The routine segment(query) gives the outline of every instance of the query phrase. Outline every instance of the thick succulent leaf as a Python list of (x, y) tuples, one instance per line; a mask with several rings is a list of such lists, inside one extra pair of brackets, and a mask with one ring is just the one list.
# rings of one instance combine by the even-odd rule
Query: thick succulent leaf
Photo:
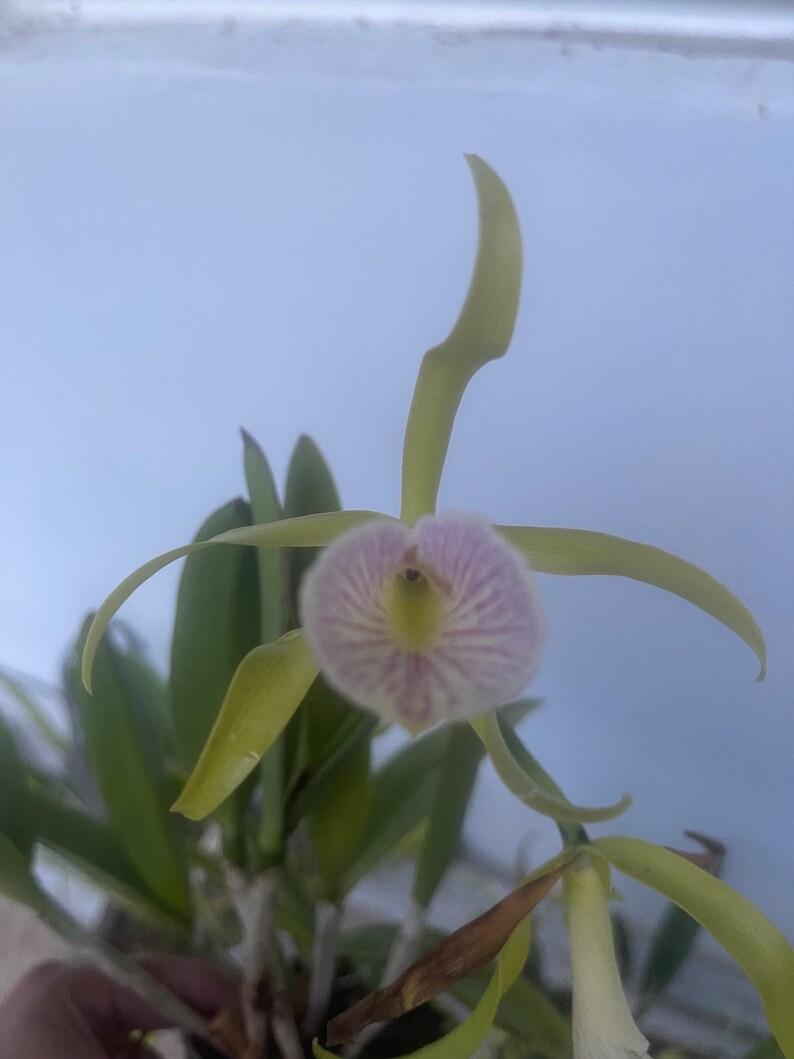
[[(111, 821), (136, 869), (160, 900), (179, 916), (187, 917), (189, 906), (185, 855), (177, 824), (170, 816), (167, 803), (171, 793), (164, 771), (164, 763), (153, 750), (148, 702), (136, 666), (128, 666), (126, 654), (107, 637), (100, 646), (96, 658), (94, 695), (89, 695), (77, 677), (76, 666), (68, 669), (69, 690), (78, 709), (88, 758), (102, 794)], [(74, 657), (79, 658), (90, 619), (86, 619)]]
[(23, 853), (7, 835), (0, 830), (0, 893), (12, 900), (28, 906), (41, 916), (46, 910), (49, 903), (45, 895), (38, 885), (31, 871), (27, 854)]
[(325, 897), (336, 902), (341, 895), (339, 881), (345, 871), (368, 818), (371, 779), (370, 762), (370, 740), (364, 740), (358, 744), (354, 752), (347, 757), (344, 768), (336, 771), (324, 794), (310, 816), (312, 838), (319, 872), (325, 886)]
[[(338, 511), (341, 507), (340, 498), (329, 467), (316, 443), (306, 435), (301, 435), (292, 453), (288, 469), (284, 498), (284, 515), (289, 519), (325, 512)], [(297, 602), (299, 585), (305, 572), (317, 556), (315, 549), (303, 549), (288, 552), (289, 578), (289, 597), (296, 622), (298, 618)]]
[(342, 891), (347, 892), (382, 860), (393, 852), (424, 818), (430, 809), (436, 788), (437, 769), (443, 757), (447, 735), (445, 729), (439, 728), (406, 744), (393, 754), (373, 775), (370, 790), (370, 810), (366, 824), (341, 881)]
[(367, 511), (346, 511), (308, 516), (261, 525), (247, 526), (222, 533), (208, 541), (194, 542), (169, 551), (145, 563), (121, 582), (106, 599), (97, 611), (87, 637), (83, 655), (83, 680), (87, 689), (91, 690), (91, 675), (97, 648), (108, 625), (118, 610), (134, 591), (152, 576), (175, 560), (218, 544), (242, 545), (265, 548), (302, 547), (316, 548), (326, 545), (343, 532), (377, 518), (388, 518), (389, 516)]
[(700, 568), (661, 549), (599, 532), (560, 528), (496, 526), (497, 530), (524, 553), (531, 567), (537, 572), (562, 575), (612, 575), (623, 576), (656, 586), (681, 597), (711, 615), (739, 636), (755, 653), (761, 665), (758, 680), (764, 679), (766, 663), (766, 646), (762, 632), (748, 608), (722, 584)]
[[(362, 746), (369, 743), (378, 725), (378, 719), (370, 714), (349, 709), (345, 718), (328, 729), (328, 735), (322, 746), (322, 753), (315, 755), (307, 747), (305, 768), (297, 778), (295, 789), (289, 801), (287, 817), (287, 828), (291, 832), (307, 814), (311, 813), (321, 802), (338, 774), (346, 769), (349, 761), (357, 754)], [(307, 695), (302, 708), (311, 713), (327, 704), (333, 717), (333, 700), (335, 694), (319, 676)], [(322, 730), (320, 722), (309, 726), (313, 735), (319, 735)]]
[[(180, 578), (171, 651), (170, 692), (174, 728), (180, 761), (186, 770), (192, 769), (199, 757), (218, 714), (229, 684), (240, 662), (259, 641), (259, 624), (256, 555), (246, 548), (222, 548), (199, 552), (188, 557)], [(247, 502), (237, 499), (214, 511), (196, 533), (196, 541), (204, 541), (227, 531), (251, 526), (251, 511)]]
[(19, 752), (11, 729), (0, 714), (0, 830), (29, 860), (35, 836), (30, 816), (28, 793), (28, 770)]
[(791, 1000), (794, 977), (794, 949), (779, 930), (751, 903), (720, 880), (674, 852), (637, 839), (625, 837), (611, 837), (594, 841), (593, 846), (615, 868), (663, 894), (687, 912), (723, 946), (741, 966), (760, 994), (770, 1028), (787, 1059), (794, 1059), (794, 1009)]
[(610, 806), (589, 808), (572, 804), (565, 798), (547, 791), (524, 769), (511, 752), (502, 733), (499, 721), (495, 714), (490, 714), (469, 722), (482, 741), (500, 778), (508, 789), (527, 805), (542, 814), (562, 823), (573, 823), (596, 822), (614, 818), (624, 811), (631, 803), (630, 796), (624, 795), (620, 802)]
[(483, 746), (467, 724), (449, 726), (445, 752), (437, 776), (433, 801), (429, 812), (428, 823), (417, 858), (412, 898), (423, 908), (428, 907), (457, 852), (464, 821), (471, 797), (479, 766), (483, 756)]
[[(496, 1019), (500, 1000), (520, 975), (527, 958), (530, 940), (530, 916), (527, 916), (513, 931), (497, 958), (496, 966), (488, 986), (476, 1006), (468, 1017), (443, 1038), (410, 1054), (412, 1059), (469, 1059), (483, 1042)], [(315, 1042), (313, 1046), (314, 1059), (334, 1059), (333, 1054)]]
[[(261, 548), (256, 555), (259, 579), (260, 613), (260, 643), (269, 643), (279, 638), (286, 630), (286, 565), (284, 553), (280, 550)], [(244, 445), (244, 469), (253, 524), (268, 524), (283, 519), (283, 514), (271, 468), (261, 448), (250, 434), (242, 430)]]
[[(447, 744), (447, 727), (441, 727), (403, 746), (374, 774), (371, 792), (369, 817), (363, 833), (344, 876), (344, 889), (349, 890), (384, 858), (397, 853), (408, 838), (420, 831), (424, 841), (424, 827), (438, 788), (437, 777)], [(539, 699), (523, 699), (500, 708), (497, 712), (499, 716), (518, 721), (541, 703)], [(480, 760), (486, 751), (478, 741)]]
[(99, 887), (114, 901), (142, 921), (154, 925), (183, 929), (186, 922), (160, 901), (134, 866), (118, 834), (107, 824), (64, 802), (63, 797), (34, 786), (29, 793), (31, 819), (39, 843), (67, 861)]
[(169, 769), (173, 771), (176, 763), (176, 752), (171, 705), (168, 684), (150, 661), (145, 650), (136, 638), (131, 638), (126, 653), (127, 666), (135, 673), (136, 681), (140, 684), (147, 707), (151, 733), (155, 741), (157, 752)]
[(425, 355), (419, 372), (405, 433), (402, 470), (402, 518), (411, 524), (420, 516), (434, 511), (441, 476), (457, 409), (468, 382), (482, 365), (504, 355), (511, 340), (518, 308), (522, 267), (522, 246), (517, 215), (508, 191), (496, 173), (477, 156), (469, 155), (467, 159), (475, 181), (479, 204), (480, 230), (474, 271), (464, 305), (457, 321), (447, 339)]
[(229, 687), (219, 715), (194, 770), (174, 808), (192, 819), (202, 819), (215, 810), (247, 777), (281, 733), (303, 699), (318, 672), (300, 630), (286, 634), (274, 643), (260, 646), (251, 651), (240, 664)]

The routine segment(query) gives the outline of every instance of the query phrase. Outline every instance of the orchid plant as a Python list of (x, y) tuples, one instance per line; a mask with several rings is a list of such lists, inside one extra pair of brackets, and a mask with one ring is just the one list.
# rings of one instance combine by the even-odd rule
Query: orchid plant
[[(608, 907), (613, 868), (662, 893), (714, 936), (742, 966), (762, 998), (771, 1031), (786, 1059), (794, 1059), (794, 948), (760, 912), (716, 877), (703, 859), (628, 837), (590, 838), (584, 826), (617, 817), (631, 799), (595, 807), (573, 805), (521, 741), (512, 724), (527, 706), (514, 705), (538, 666), (546, 629), (536, 581), (539, 575), (616, 575), (632, 578), (674, 593), (718, 620), (754, 650), (764, 675), (765, 641), (750, 611), (725, 587), (700, 568), (657, 548), (589, 530), (494, 525), (477, 514), (436, 513), (437, 494), (456, 412), (469, 381), (484, 364), (507, 353), (518, 309), (522, 267), (521, 237), (515, 208), (501, 178), (478, 157), (469, 156), (481, 213), (474, 275), (462, 310), (447, 340), (424, 355), (403, 441), (401, 517), (368, 511), (320, 510), (287, 504), (284, 518), (259, 447), (246, 435), (246, 467), (254, 521), (207, 525), (197, 540), (152, 559), (126, 578), (102, 604), (82, 639), (82, 675), (87, 690), (108, 664), (102, 638), (120, 606), (142, 583), (173, 560), (189, 555), (188, 564), (220, 545), (255, 546), (262, 605), (259, 639), (237, 665), (207, 739), (186, 754), (192, 769), (173, 807), (194, 822), (212, 817), (224, 828), (224, 814), (256, 778), (262, 795), (258, 861), (229, 857), (226, 876), (246, 931), (244, 1004), (247, 1059), (265, 1056), (268, 1018), (282, 1056), (301, 1055), (300, 1035), (312, 1037), (315, 1059), (331, 1059), (330, 1049), (352, 1040), (355, 1052), (382, 1021), (410, 1011), (495, 959), (491, 978), (465, 1019), (444, 1037), (411, 1053), (419, 1059), (463, 1059), (476, 1053), (497, 1016), (501, 999), (522, 973), (530, 944), (530, 912), (562, 881), (573, 969), (573, 1059), (647, 1056), (649, 1044), (632, 1019), (618, 973)], [(448, 742), (422, 848), (435, 856), (419, 857), (411, 906), (394, 939), (379, 988), (327, 1022), (338, 952), (342, 902), (350, 887), (348, 860), (365, 824), (369, 739), (375, 726), (399, 725), (423, 748), (441, 731)], [(558, 822), (562, 843), (560, 855), (533, 871), (509, 897), (420, 957), (429, 905), (455, 842), (480, 757), (485, 753), (510, 791), (532, 809)], [(273, 915), (283, 880), (285, 813), (280, 798), (286, 762), (310, 758), (316, 738), (334, 739), (336, 769), (318, 769), (307, 788), (292, 787), (292, 805), (311, 799), (315, 852), (325, 880), (315, 903), (311, 971), (304, 1019), (298, 1035), (275, 1011), (262, 1013), (255, 1002), (257, 982), (283, 974)], [(226, 605), (224, 600), (179, 591), (196, 627), (206, 619), (200, 608)], [(413, 781), (420, 784), (422, 764), (415, 755)], [(285, 631), (285, 614), (302, 624)], [(285, 577), (283, 556), (290, 555), (290, 577)]]

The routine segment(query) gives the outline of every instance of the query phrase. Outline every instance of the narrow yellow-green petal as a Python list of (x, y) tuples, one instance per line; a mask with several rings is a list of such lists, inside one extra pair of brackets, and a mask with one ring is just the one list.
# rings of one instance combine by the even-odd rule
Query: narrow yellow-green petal
[(169, 551), (145, 563), (121, 582), (99, 607), (87, 636), (83, 657), (82, 678), (87, 689), (91, 691), (91, 674), (97, 647), (112, 618), (133, 592), (152, 576), (174, 561), (202, 549), (218, 544), (231, 544), (261, 547), (320, 547), (326, 545), (343, 532), (377, 518), (389, 518), (376, 512), (364, 511), (340, 511), (307, 516), (258, 525), (242, 527), (222, 533), (206, 541), (194, 542)]
[[(527, 959), (530, 940), (531, 916), (527, 916), (512, 933), (498, 956), (495, 969), (488, 986), (477, 1004), (467, 1018), (442, 1038), (411, 1053), (402, 1059), (467, 1059), (474, 1054), (486, 1037), (495, 1020), (501, 998), (520, 976)], [(334, 1054), (321, 1046), (316, 1040), (313, 1045), (314, 1059), (335, 1059)]]
[(758, 681), (764, 679), (766, 664), (766, 646), (762, 632), (748, 608), (722, 584), (697, 566), (659, 548), (599, 532), (571, 529), (522, 526), (495, 526), (497, 530), (524, 553), (531, 567), (537, 572), (562, 575), (619, 575), (650, 584), (677, 595), (708, 613), (734, 632), (754, 651), (761, 665)]
[(642, 840), (625, 837), (610, 837), (594, 841), (593, 846), (614, 867), (664, 895), (687, 912), (725, 948), (741, 966), (757, 990), (763, 1002), (769, 1026), (786, 1058), (794, 1059), (794, 1005), (792, 1001), (794, 985), (794, 949), (779, 930), (750, 902), (717, 878), (675, 853)]
[(195, 820), (202, 819), (215, 810), (248, 775), (280, 734), (300, 704), (317, 674), (317, 669), (300, 630), (294, 630), (274, 643), (255, 648), (243, 659), (234, 676), (206, 745), (174, 809)]
[(565, 797), (556, 796), (543, 788), (523, 769), (510, 750), (501, 731), (497, 717), (494, 713), (469, 721), (472, 727), (482, 741), (500, 778), (508, 789), (527, 805), (536, 811), (563, 823), (582, 823), (604, 821), (618, 816), (630, 806), (632, 800), (627, 794), (615, 805), (589, 808), (572, 804)]
[(517, 215), (508, 191), (496, 173), (477, 156), (469, 155), (467, 161), (473, 174), (479, 202), (480, 228), (476, 261), (467, 296), (459, 317), (447, 339), (425, 355), (418, 376), (405, 434), (402, 473), (402, 519), (412, 524), (420, 515), (434, 512), (439, 484), (456, 412), (467, 384), (478, 369), (488, 362), (504, 355), (511, 340), (518, 308), (522, 266), (522, 246)]

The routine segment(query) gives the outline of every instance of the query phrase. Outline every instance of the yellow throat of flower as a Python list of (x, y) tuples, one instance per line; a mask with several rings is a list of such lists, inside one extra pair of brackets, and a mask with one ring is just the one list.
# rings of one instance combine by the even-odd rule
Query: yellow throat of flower
[(443, 606), (440, 592), (420, 570), (410, 567), (401, 571), (391, 582), (385, 591), (384, 606), (388, 623), (394, 638), (403, 649), (420, 652), (428, 650), (434, 646), (442, 624)]

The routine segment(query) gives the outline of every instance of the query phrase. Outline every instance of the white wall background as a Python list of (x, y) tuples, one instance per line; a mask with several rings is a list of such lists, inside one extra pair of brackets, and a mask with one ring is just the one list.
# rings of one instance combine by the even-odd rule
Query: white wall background
[[(238, 425), (260, 438), (281, 478), (296, 435), (311, 432), (332, 461), (347, 505), (397, 510), (401, 436), (419, 358), (453, 322), (468, 279), (477, 229), (473, 192), (461, 154), (475, 150), (500, 170), (516, 200), (526, 239), (527, 267), (521, 316), (510, 356), (478, 376), (464, 400), (443, 485), (442, 506), (487, 512), (497, 521), (582, 526), (648, 540), (705, 566), (749, 602), (769, 638), (769, 677), (757, 686), (752, 654), (728, 632), (679, 600), (632, 583), (602, 579), (543, 579), (552, 635), (536, 691), (548, 700), (523, 733), (574, 799), (598, 804), (630, 789), (636, 805), (612, 828), (675, 844), (686, 826), (713, 833), (730, 847), (727, 877), (794, 936), (792, 804), (794, 650), (792, 527), (794, 343), (794, 64), (783, 59), (604, 48), (528, 36), (372, 26), (326, 28), (227, 21), (201, 27), (68, 25), (6, 34), (0, 57), (1, 574), (0, 661), (51, 678), (82, 614), (140, 561), (189, 538), (208, 511), (242, 489)], [(484, 851), (508, 861), (527, 832), (551, 849), (554, 835), (488, 778), (481, 785), (470, 836)], [(165, 656), (177, 574), (171, 569), (136, 595), (123, 612)]]

